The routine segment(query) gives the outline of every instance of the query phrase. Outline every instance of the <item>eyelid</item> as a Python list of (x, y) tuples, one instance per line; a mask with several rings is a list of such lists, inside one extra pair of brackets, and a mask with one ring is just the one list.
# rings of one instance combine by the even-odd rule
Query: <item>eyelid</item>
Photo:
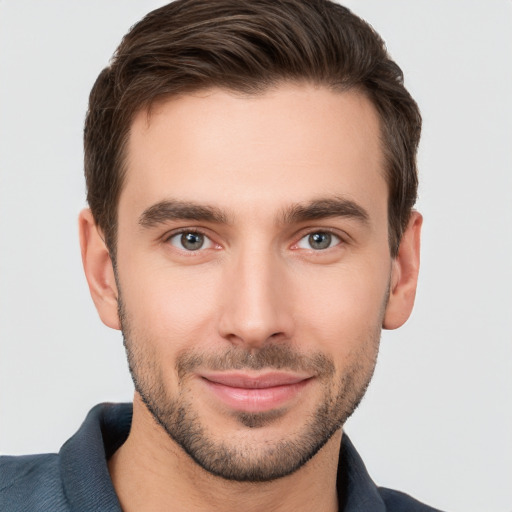
[[(312, 251), (316, 253), (320, 253), (346, 243), (349, 236), (337, 230), (330, 228), (315, 227), (311, 228), (307, 228), (306, 230), (301, 230), (299, 234), (295, 237), (295, 241), (290, 248), (293, 250), (299, 250), (299, 249)], [(298, 244), (305, 238), (316, 233), (327, 233), (334, 237), (338, 238), (338, 242), (331, 246), (325, 249), (317, 249), (309, 248), (309, 249), (298, 247)]]
[[(192, 255), (195, 253), (197, 254), (209, 249), (216, 249), (220, 248), (220, 244), (217, 243), (207, 231), (201, 228), (193, 227), (180, 227), (168, 232), (162, 237), (162, 241), (167, 244), (171, 246), (180, 252)], [(171, 241), (174, 237), (180, 236), (184, 234), (200, 234), (209, 242), (207, 247), (204, 246), (194, 251), (183, 248), (178, 247), (172, 244)]]

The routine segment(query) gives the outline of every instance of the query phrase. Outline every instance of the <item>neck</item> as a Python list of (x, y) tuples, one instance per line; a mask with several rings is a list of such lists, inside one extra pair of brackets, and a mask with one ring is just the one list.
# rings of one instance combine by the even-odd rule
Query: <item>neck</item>
[(292, 511), (297, 512), (315, 510), (329, 512), (338, 511), (336, 481), (341, 431), (337, 432), (311, 460), (291, 475), (268, 482), (234, 482), (212, 475), (196, 464), (167, 434), (155, 421), (145, 406), (136, 395), (134, 402), (132, 426), (128, 439), (111, 458), (108, 464), (114, 487), (124, 512), (159, 510), (172, 510), (178, 512), (220, 512), (236, 510), (247, 512), (271, 511), (282, 512)]

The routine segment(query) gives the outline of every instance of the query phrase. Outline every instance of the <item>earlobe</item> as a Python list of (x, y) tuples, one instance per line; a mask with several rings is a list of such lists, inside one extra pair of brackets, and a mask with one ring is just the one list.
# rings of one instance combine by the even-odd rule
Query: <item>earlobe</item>
[(407, 227), (403, 234), (398, 253), (392, 264), (391, 280), (390, 285), (389, 298), (383, 322), (383, 328), (388, 329), (396, 329), (405, 323), (409, 317), (412, 311), (414, 303), (418, 278), (420, 258), (420, 240), (422, 221), (422, 217), (420, 213), (413, 211)]
[(90, 209), (84, 209), (79, 216), (79, 232), (82, 260), (85, 273), (91, 295), (101, 319), (105, 325), (114, 329), (121, 329), (118, 315), (118, 292), (112, 263), (108, 249), (103, 239), (101, 231), (95, 222)]

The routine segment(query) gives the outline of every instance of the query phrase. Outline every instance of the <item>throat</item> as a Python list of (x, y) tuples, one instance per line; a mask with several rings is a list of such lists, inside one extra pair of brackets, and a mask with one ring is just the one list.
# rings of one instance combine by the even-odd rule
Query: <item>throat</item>
[(272, 510), (278, 512), (296, 512), (318, 510), (333, 512), (338, 510), (338, 499), (336, 487), (337, 466), (341, 436), (340, 429), (313, 458), (292, 474), (266, 482), (238, 482), (215, 476), (201, 467), (151, 418), (147, 418), (144, 412), (145, 406), (138, 407), (135, 399), (132, 427), (127, 440), (107, 462), (114, 487), (124, 512), (143, 512), (157, 510), (166, 510), (172, 505), (172, 510), (180, 512), (225, 512), (236, 510), (251, 512)]

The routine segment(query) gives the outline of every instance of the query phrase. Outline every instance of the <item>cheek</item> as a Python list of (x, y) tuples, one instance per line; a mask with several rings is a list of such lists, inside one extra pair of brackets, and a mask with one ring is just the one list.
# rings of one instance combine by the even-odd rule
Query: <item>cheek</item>
[(330, 271), (315, 275), (313, 281), (304, 276), (294, 295), (296, 302), (296, 316), (300, 325), (298, 331), (303, 338), (308, 338), (317, 343), (322, 343), (324, 350), (342, 355), (348, 354), (369, 339), (373, 339), (381, 328), (389, 280), (389, 270), (383, 266), (362, 265), (358, 266), (332, 268)]
[(209, 332), (213, 327), (217, 289), (215, 273), (191, 271), (183, 268), (177, 270), (168, 266), (148, 265), (147, 260), (145, 265), (131, 264), (131, 268), (136, 268), (138, 272), (131, 274), (126, 280), (120, 267), (120, 278), (122, 297), (126, 310), (130, 317), (130, 324), (134, 335), (141, 339), (150, 340), (159, 353), (173, 353), (187, 347), (195, 345), (210, 338)]

